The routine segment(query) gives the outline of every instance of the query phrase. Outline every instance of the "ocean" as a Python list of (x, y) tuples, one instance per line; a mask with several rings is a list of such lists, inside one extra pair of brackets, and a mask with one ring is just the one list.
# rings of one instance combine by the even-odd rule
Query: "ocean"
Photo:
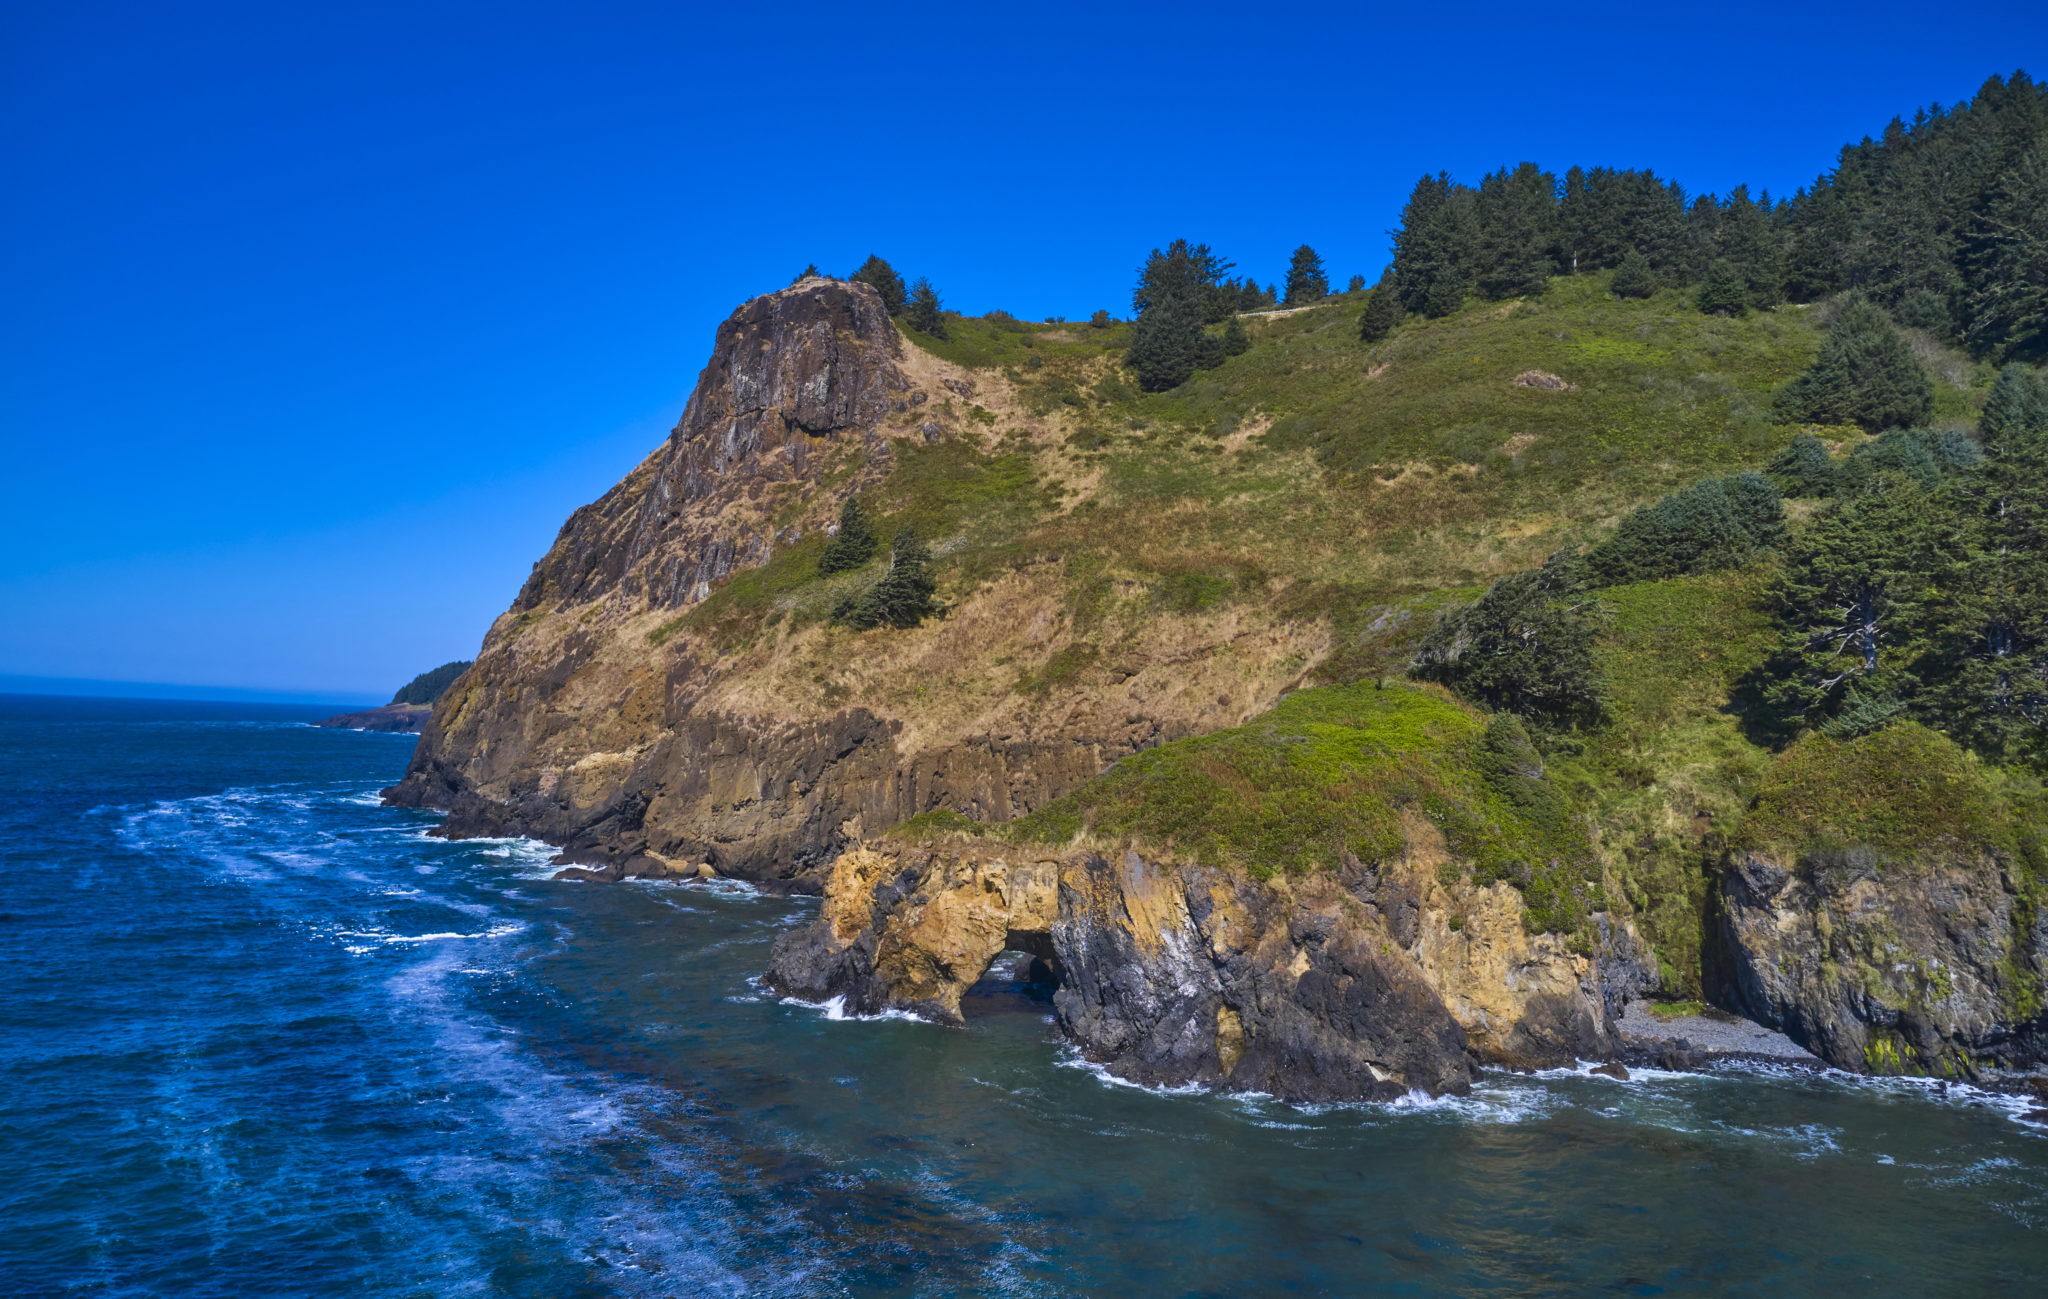
[(1138, 1089), (1106, 1078), (1057, 1042), (1044, 1004), (1005, 965), (975, 989), (964, 1031), (783, 1002), (756, 985), (774, 937), (812, 916), (816, 901), (765, 896), (742, 884), (553, 884), (545, 844), (429, 839), (434, 815), (380, 806), (376, 793), (403, 773), (412, 738), (310, 728), (320, 710), (284, 706), (0, 696), (0, 1016), (0, 1292), (9, 1295), (1655, 1295), (2038, 1295), (2048, 1290), (2048, 1133), (2014, 1100), (1969, 1088), (1752, 1067), (1700, 1075), (1490, 1074), (1468, 1099), (1296, 1108), (1263, 1098)]

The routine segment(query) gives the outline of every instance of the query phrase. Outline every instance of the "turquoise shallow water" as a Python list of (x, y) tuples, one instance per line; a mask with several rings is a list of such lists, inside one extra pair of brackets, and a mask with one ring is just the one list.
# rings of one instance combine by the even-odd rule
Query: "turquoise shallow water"
[(2041, 1294), (2048, 1283), (2048, 1136), (1999, 1097), (1792, 1072), (1607, 1078), (1495, 1075), (1465, 1101), (1302, 1110), (1255, 1098), (1159, 1094), (1105, 1082), (1050, 1039), (1047, 1008), (1002, 976), (976, 989), (965, 1032), (900, 1020), (857, 1022), (762, 995), (753, 983), (774, 937), (816, 905), (724, 887), (554, 885), (538, 844), (426, 839), (433, 816), (379, 807), (374, 792), (403, 771), (409, 738), (312, 730), (303, 709), (0, 697), (0, 1017), (0, 1293), (34, 1295), (1357, 1294)]

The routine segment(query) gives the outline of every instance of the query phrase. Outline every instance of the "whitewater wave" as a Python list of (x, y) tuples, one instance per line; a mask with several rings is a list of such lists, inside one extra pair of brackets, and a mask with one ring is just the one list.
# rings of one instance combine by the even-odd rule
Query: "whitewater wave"
[(929, 1025), (933, 1022), (912, 1012), (890, 1007), (879, 1012), (866, 1014), (848, 1012), (845, 1007), (845, 997), (841, 995), (822, 1001), (812, 1001), (790, 996), (781, 996), (776, 999), (782, 1004), (819, 1012), (824, 1019), (831, 1022), (876, 1022), (888, 1020), (897, 1020)]

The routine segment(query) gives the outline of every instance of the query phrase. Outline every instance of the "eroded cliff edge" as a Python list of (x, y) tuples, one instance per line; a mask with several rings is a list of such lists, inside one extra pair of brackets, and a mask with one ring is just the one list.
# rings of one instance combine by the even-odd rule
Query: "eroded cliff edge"
[[(1036, 809), (1131, 752), (1256, 713), (1328, 651), (1327, 627), (1247, 607), (1208, 617), (1150, 617), (1123, 638), (1118, 660), (1053, 693), (962, 679), (962, 667), (1055, 662), (1078, 639), (1056, 555), (955, 593), (947, 618), (910, 631), (872, 634), (849, 662), (844, 633), (817, 619), (778, 636), (739, 635), (701, 617), (775, 556), (816, 551), (848, 495), (885, 483), (906, 454), (921, 455), (920, 472), (960, 471), (936, 490), (941, 499), (987, 470), (999, 411), (1010, 439), (1058, 445), (1060, 425), (1017, 407), (1001, 376), (955, 368), (905, 343), (867, 285), (813, 279), (747, 303), (720, 327), (711, 360), (671, 437), (612, 491), (573, 514), (508, 611), (491, 627), (476, 663), (443, 697), (391, 802), (448, 810), (443, 834), (528, 834), (562, 846), (569, 860), (623, 868), (664, 858), (711, 862), (723, 873), (814, 889), (825, 866), (860, 835), (941, 805), (995, 820)], [(964, 508), (947, 525), (973, 526)]]
[(1087, 1056), (1133, 1082), (1255, 1090), (1292, 1100), (1390, 1099), (1418, 1089), (1434, 1095), (1467, 1091), (1481, 1063), (1535, 1068), (1618, 1054), (1609, 1006), (1635, 990), (1627, 953), (1602, 952), (1615, 986), (1603, 991), (1595, 954), (1575, 952), (1563, 935), (1527, 933), (1520, 900), (1510, 885), (1443, 881), (1444, 845), (1427, 821), (1411, 819), (1412, 840), (1400, 854), (1368, 866), (1351, 857), (1340, 872), (1257, 880), (1237, 871), (1141, 855), (1137, 850), (1047, 853), (970, 837), (925, 844), (886, 839), (845, 853), (833, 865), (819, 919), (777, 942), (768, 981), (785, 994), (817, 1002), (837, 997), (855, 1014), (897, 1009), (958, 1024), (961, 996), (1005, 949), (1032, 952), (1046, 963), (1061, 1031)]
[[(986, 934), (942, 961), (914, 934), (972, 897), (915, 865), (918, 841), (872, 837), (937, 808), (989, 825), (1037, 816), (1126, 759), (1242, 728), (1308, 679), (1371, 680), (1360, 645), (1396, 646), (1430, 603), (1379, 605), (1340, 638), (1330, 602), (1350, 592), (1264, 569), (1274, 545), (1355, 547), (1382, 524), (1314, 496), (1328, 484), (1305, 453), (1271, 450), (1218, 477), (1290, 503), (1254, 517), (1273, 531), (1217, 538), (1224, 507), (1150, 514), (1154, 472), (1199, 476), (1256, 446), (1261, 421), (1163, 440), (1132, 420), (1133, 454), (1110, 463), (1025, 370), (952, 366), (905, 341), (866, 287), (813, 279), (746, 304), (727, 322), (676, 431), (614, 490), (576, 513), (436, 712), (392, 801), (449, 810), (447, 835), (531, 833), (607, 877), (664, 875), (674, 863), (710, 862), (722, 873), (831, 893), (827, 913), (868, 917), (832, 943), (777, 958), (788, 988), (946, 1016), (946, 1004), (887, 970), (985, 967)], [(1651, 786), (1619, 818), (1595, 813), (1588, 782), (1614, 769), (1581, 768), (1570, 796), (1538, 779), (1543, 763), (1523, 738), (1489, 758), (1502, 803), (1432, 827), (1450, 843), (1420, 881), (1406, 865), (1430, 856), (1426, 793), (1389, 786), (1356, 803), (1406, 818), (1370, 829), (1374, 848), (1323, 843), (1314, 863), (1277, 860), (1300, 846), (1261, 837), (1224, 862), (1201, 851), (1214, 825), (1179, 824), (1147, 840), (1083, 815), (1045, 861), (1054, 920), (1004, 935), (1075, 954), (1060, 1014), (1077, 1044), (1133, 1077), (1214, 1082), (1308, 1096), (1454, 1087), (1473, 1062), (1549, 1063), (1610, 1053), (1619, 1002), (1654, 991), (1739, 1005), (1848, 1068), (1958, 1072), (2031, 1067), (2041, 1060), (2044, 865), (2014, 836), (1982, 843), (1921, 808), (1892, 818), (1930, 831), (1936, 851), (1874, 848), (1869, 826), (1843, 820), (1727, 850), (1755, 780), (1798, 763), (1725, 741), (1714, 781), (1683, 769), (1623, 772)], [(840, 504), (856, 491), (886, 519), (915, 521), (949, 561), (946, 616), (916, 628), (852, 634), (822, 612), (858, 576), (821, 576), (815, 560)], [(1751, 577), (1623, 592), (1627, 681), (1676, 679), (1687, 694), (1678, 722), (1717, 737), (1736, 670), (1687, 647), (1701, 602), (1745, 644)], [(1203, 765), (1202, 815), (1275, 791), (1276, 754), (1317, 736), (1296, 732), (1220, 785)], [(1447, 725), (1468, 748), (1486, 714), (1467, 710), (1359, 742), (1399, 767)], [(1404, 468), (1344, 501), (1401, 511), (1435, 479)], [(1139, 573), (1104, 565), (1088, 549), (1107, 529), (1147, 531)], [(1481, 842), (1489, 825), (1540, 812), (1553, 828), (1513, 849)], [(1873, 772), (1837, 784), (1845, 808), (1893, 797)], [(865, 851), (896, 863), (882, 882), (836, 868)], [(1658, 696), (1637, 729), (1672, 726), (1671, 700)], [(1141, 895), (1175, 918), (1138, 924), (1128, 904)], [(1344, 553), (1339, 569), (1395, 560)]]

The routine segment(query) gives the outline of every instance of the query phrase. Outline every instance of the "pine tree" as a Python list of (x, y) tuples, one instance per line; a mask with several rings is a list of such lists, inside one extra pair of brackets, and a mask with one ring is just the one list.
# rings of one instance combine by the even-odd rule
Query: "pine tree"
[(2013, 363), (2002, 368), (1988, 395), (1980, 420), (1980, 428), (1988, 443), (2002, 455), (2023, 453), (2031, 446), (2048, 442), (2048, 376), (2029, 366)]
[(1090, 327), (1100, 329), (1107, 329), (1114, 323), (1110, 314), (1106, 309), (1098, 309), (1090, 315), (1089, 323)]
[(863, 630), (879, 626), (912, 627), (940, 611), (935, 596), (936, 584), (929, 572), (929, 552), (911, 527), (905, 526), (895, 535), (890, 566), (885, 576), (858, 599), (846, 619), (855, 627)]
[(814, 262), (809, 264), (792, 279), (791, 284), (794, 285), (801, 282), (807, 278), (822, 278), (822, 273)]
[(1780, 391), (1778, 402), (1781, 412), (1791, 419), (1827, 423), (1855, 422), (1870, 431), (1915, 425), (1928, 417), (1933, 405), (1933, 385), (1914, 353), (1881, 310), (1860, 296), (1853, 296), (1843, 305), (1812, 366)]
[(1735, 264), (1726, 258), (1715, 258), (1709, 265), (1705, 276), (1697, 293), (1697, 307), (1702, 313), (1740, 316), (1746, 313), (1749, 303), (1748, 290), (1743, 276)]
[(1446, 172), (1433, 177), (1425, 175), (1417, 184), (1403, 210), (1400, 228), (1394, 234), (1393, 273), (1404, 308), (1440, 317), (1459, 309), (1469, 284), (1476, 232), (1470, 190), (1452, 183)]
[(1768, 191), (1752, 201), (1746, 185), (1737, 185), (1721, 208), (1715, 242), (1719, 255), (1727, 258), (1741, 270), (1745, 278), (1746, 307), (1768, 308), (1782, 301), (1785, 274), (1782, 241), (1773, 227)]
[(1240, 355), (1248, 351), (1251, 345), (1248, 333), (1240, 317), (1233, 314), (1226, 323), (1222, 341), (1223, 350), (1226, 356)]
[(1196, 370), (1202, 333), (1200, 319), (1183, 299), (1163, 298), (1140, 313), (1133, 326), (1126, 359), (1144, 391), (1166, 391), (1183, 383)]
[(1770, 667), (1763, 696), (1788, 720), (1817, 724), (1835, 716), (1850, 700), (1846, 689), (1853, 684), (1864, 700), (1907, 697), (1915, 688), (1914, 661), (1929, 649), (1929, 612), (1939, 608), (1941, 578), (1956, 562), (1954, 529), (1943, 526), (1947, 512), (1909, 479), (1880, 490), (1843, 499), (1818, 517), (1792, 545), (1774, 593), (1781, 617), (1788, 629), (1783, 650)]
[(1971, 223), (1971, 237), (1965, 251), (1966, 267), (1971, 282), (1969, 339), (1980, 348), (2037, 355), (2048, 348), (2048, 132), (2042, 132), (2033, 149), (2015, 159)]
[(1390, 268), (1385, 271), (1368, 299), (1360, 320), (1360, 338), (1368, 343), (1377, 342), (1387, 337), (1401, 321), (1405, 313), (1394, 283), (1393, 272)]
[(949, 337), (943, 314), (943, 305), (937, 292), (926, 277), (919, 277), (911, 289), (907, 312), (908, 322), (912, 328), (931, 337), (943, 340)]
[(1576, 569), (1568, 556), (1556, 556), (1542, 568), (1497, 579), (1474, 605), (1444, 615), (1421, 643), (1411, 670), (1415, 675), (1444, 683), (1471, 700), (1511, 712), (1545, 727), (1559, 729), (1596, 722), (1603, 710), (1602, 685), (1593, 654), (1598, 632), (1590, 616), (1592, 603), (1581, 595)]
[(1556, 177), (1529, 162), (1484, 177), (1475, 197), (1473, 210), (1476, 229), (1474, 264), (1476, 285), (1482, 295), (1495, 300), (1541, 293), (1555, 267), (1551, 257), (1557, 235)]
[(1614, 272), (1609, 290), (1619, 299), (1641, 299), (1651, 297), (1658, 287), (1656, 275), (1648, 259), (1637, 250), (1631, 249)]
[(878, 541), (857, 497), (849, 497), (842, 506), (837, 534), (827, 545), (819, 561), (819, 573), (825, 575), (856, 569), (867, 563), (877, 549)]
[(1688, 575), (1741, 565), (1785, 542), (1784, 512), (1778, 489), (1762, 474), (1746, 473), (1727, 478), (1707, 478), (1626, 517), (1614, 535), (1594, 548), (1584, 561), (1591, 580), (1602, 586)]
[(881, 297), (890, 316), (900, 315), (907, 305), (908, 295), (903, 278), (882, 258), (871, 254), (856, 272), (850, 277), (851, 281), (871, 285)]
[(1994, 452), (1981, 473), (1962, 480), (1951, 493), (1970, 507), (1964, 518), (1969, 551), (1955, 572), (1941, 583), (1941, 609), (1947, 614), (1938, 652), (1930, 657), (1928, 687), (1916, 704), (1933, 724), (1996, 760), (2027, 761), (2048, 771), (2048, 388), (2038, 373), (2010, 365), (2001, 374), (1982, 422)]
[(1837, 483), (1837, 468), (1824, 443), (1812, 433), (1803, 433), (1794, 437), (1790, 444), (1767, 467), (1767, 473), (1786, 497), (1824, 498), (1835, 494)]
[(1328, 295), (1328, 281), (1322, 258), (1309, 246), (1304, 244), (1293, 252), (1286, 280), (1284, 302), (1289, 307), (1298, 307), (1319, 301)]
[(1228, 313), (1227, 295), (1218, 291), (1229, 265), (1205, 245), (1195, 245), (1182, 238), (1149, 254), (1132, 297), (1136, 315), (1126, 359), (1145, 391), (1164, 391), (1178, 386), (1206, 362), (1212, 364), (1222, 360), (1221, 340), (1210, 340), (1203, 328), (1213, 307), (1227, 308), (1213, 317), (1221, 321)]
[(1350, 293), (1356, 293), (1362, 291), (1366, 288), (1365, 276), (1356, 274), (1350, 277), (1345, 292)]

